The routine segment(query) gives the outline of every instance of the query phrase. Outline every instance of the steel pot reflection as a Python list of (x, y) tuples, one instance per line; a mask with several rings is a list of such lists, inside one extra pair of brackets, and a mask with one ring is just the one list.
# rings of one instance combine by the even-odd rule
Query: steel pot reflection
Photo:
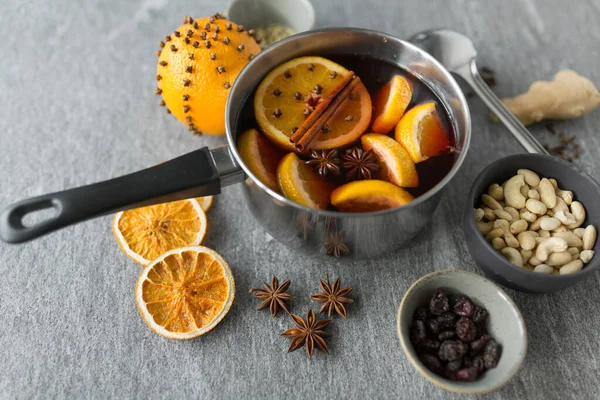
[[(204, 148), (151, 168), (122, 177), (91, 185), (28, 199), (7, 207), (0, 216), (0, 237), (5, 241), (15, 243), (30, 240), (60, 228), (92, 218), (125, 209), (164, 202), (220, 193), (221, 187), (243, 182), (243, 195), (252, 214), (268, 233), (281, 243), (309, 255), (325, 254), (327, 250), (333, 250), (332, 238), (343, 239), (348, 251), (346, 257), (362, 259), (377, 257), (407, 244), (430, 220), (440, 201), (444, 189), (464, 162), (470, 141), (471, 123), (468, 105), (460, 88), (449, 72), (427, 53), (407, 42), (380, 32), (351, 28), (332, 28), (299, 34), (270, 46), (249, 63), (236, 80), (230, 92), (226, 110), (226, 132), (229, 145), (211, 150)], [(407, 205), (400, 208), (368, 213), (357, 214), (311, 209), (292, 202), (267, 187), (257, 179), (242, 161), (235, 146), (236, 138), (242, 132), (241, 119), (243, 106), (265, 75), (278, 65), (290, 59), (307, 55), (331, 56), (354, 55), (380, 59), (407, 69), (429, 86), (443, 102), (456, 135), (457, 158), (451, 170), (436, 186)], [(31, 227), (25, 227), (21, 221), (27, 213), (46, 208), (54, 208), (58, 211), (54, 217)]]

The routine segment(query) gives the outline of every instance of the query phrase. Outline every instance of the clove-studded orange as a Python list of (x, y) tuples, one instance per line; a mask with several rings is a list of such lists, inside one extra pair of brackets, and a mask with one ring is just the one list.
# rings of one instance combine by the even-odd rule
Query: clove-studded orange
[(252, 36), (252, 32), (239, 25), (227, 20), (220, 13), (211, 17), (196, 19), (186, 17), (182, 26), (159, 42), (160, 47), (157, 68), (157, 88), (155, 92), (162, 96), (161, 104), (180, 121), (186, 124), (194, 134), (203, 134), (220, 135), (225, 133), (225, 106), (230, 89), (241, 70), (261, 49)]

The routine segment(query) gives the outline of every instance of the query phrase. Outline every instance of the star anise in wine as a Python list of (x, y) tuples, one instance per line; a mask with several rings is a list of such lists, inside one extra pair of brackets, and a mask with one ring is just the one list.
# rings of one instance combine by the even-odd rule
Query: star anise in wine
[(324, 244), (326, 255), (332, 255), (338, 258), (345, 254), (348, 254), (350, 251), (348, 247), (345, 243), (344, 236), (344, 232), (333, 232), (328, 234), (327, 238), (325, 239)]
[(290, 280), (286, 280), (280, 285), (276, 276), (273, 275), (271, 287), (264, 282), (264, 288), (252, 288), (249, 292), (263, 301), (256, 309), (261, 310), (269, 306), (270, 311), (272, 316), (275, 317), (280, 309), (282, 309), (289, 314), (287, 307), (285, 302), (294, 299), (294, 296), (286, 292), (291, 282)]
[(340, 161), (338, 157), (338, 153), (336, 149), (328, 150), (318, 150), (310, 149), (310, 155), (311, 159), (305, 162), (306, 164), (312, 166), (319, 175), (323, 178), (330, 174), (335, 175), (340, 175), (341, 172), (339, 166)]
[(326, 272), (326, 281), (320, 280), (321, 293), (314, 294), (310, 296), (310, 299), (322, 303), (324, 303), (318, 313), (328, 312), (328, 317), (331, 317), (333, 311), (337, 312), (341, 317), (346, 318), (347, 312), (344, 304), (353, 302), (353, 300), (346, 296), (352, 291), (352, 288), (346, 288), (340, 289), (341, 284), (339, 276), (334, 282), (332, 286), (330, 282), (328, 274)]
[(371, 179), (373, 173), (378, 172), (381, 168), (378, 158), (371, 150), (365, 151), (359, 147), (355, 147), (348, 150), (342, 156), (342, 167), (346, 172), (346, 181), (356, 180)]
[(310, 308), (305, 319), (304, 319), (296, 315), (291, 315), (296, 327), (288, 330), (283, 333), (282, 336), (292, 338), (288, 352), (294, 351), (304, 346), (309, 358), (311, 358), (315, 347), (321, 351), (328, 354), (328, 350), (324, 338), (331, 336), (331, 335), (323, 330), (330, 324), (331, 320), (316, 320), (314, 312)]

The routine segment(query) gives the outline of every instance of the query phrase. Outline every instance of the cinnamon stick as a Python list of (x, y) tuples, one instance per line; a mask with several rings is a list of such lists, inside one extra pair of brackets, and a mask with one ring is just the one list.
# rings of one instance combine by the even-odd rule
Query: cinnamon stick
[(344, 78), (317, 106), (314, 111), (310, 114), (296, 131), (290, 138), (290, 142), (297, 143), (307, 131), (322, 114), (336, 96), (353, 80), (355, 76), (354, 72), (350, 71)]
[(306, 132), (295, 144), (296, 149), (300, 152), (304, 152), (315, 138), (321, 133), (323, 128), (336, 112), (349, 101), (349, 95), (361, 81), (359, 77), (356, 77), (331, 101), (330, 105), (326, 108), (318, 119), (310, 126)]

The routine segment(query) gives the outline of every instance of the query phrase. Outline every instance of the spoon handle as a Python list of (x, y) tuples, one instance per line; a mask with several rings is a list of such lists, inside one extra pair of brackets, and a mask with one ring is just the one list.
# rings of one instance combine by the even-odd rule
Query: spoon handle
[(526, 150), (528, 153), (550, 154), (541, 144), (531, 133), (514, 115), (495, 94), (488, 86), (479, 73), (475, 59), (470, 62), (456, 71), (472, 88), (475, 92), (487, 106), (499, 119)]

